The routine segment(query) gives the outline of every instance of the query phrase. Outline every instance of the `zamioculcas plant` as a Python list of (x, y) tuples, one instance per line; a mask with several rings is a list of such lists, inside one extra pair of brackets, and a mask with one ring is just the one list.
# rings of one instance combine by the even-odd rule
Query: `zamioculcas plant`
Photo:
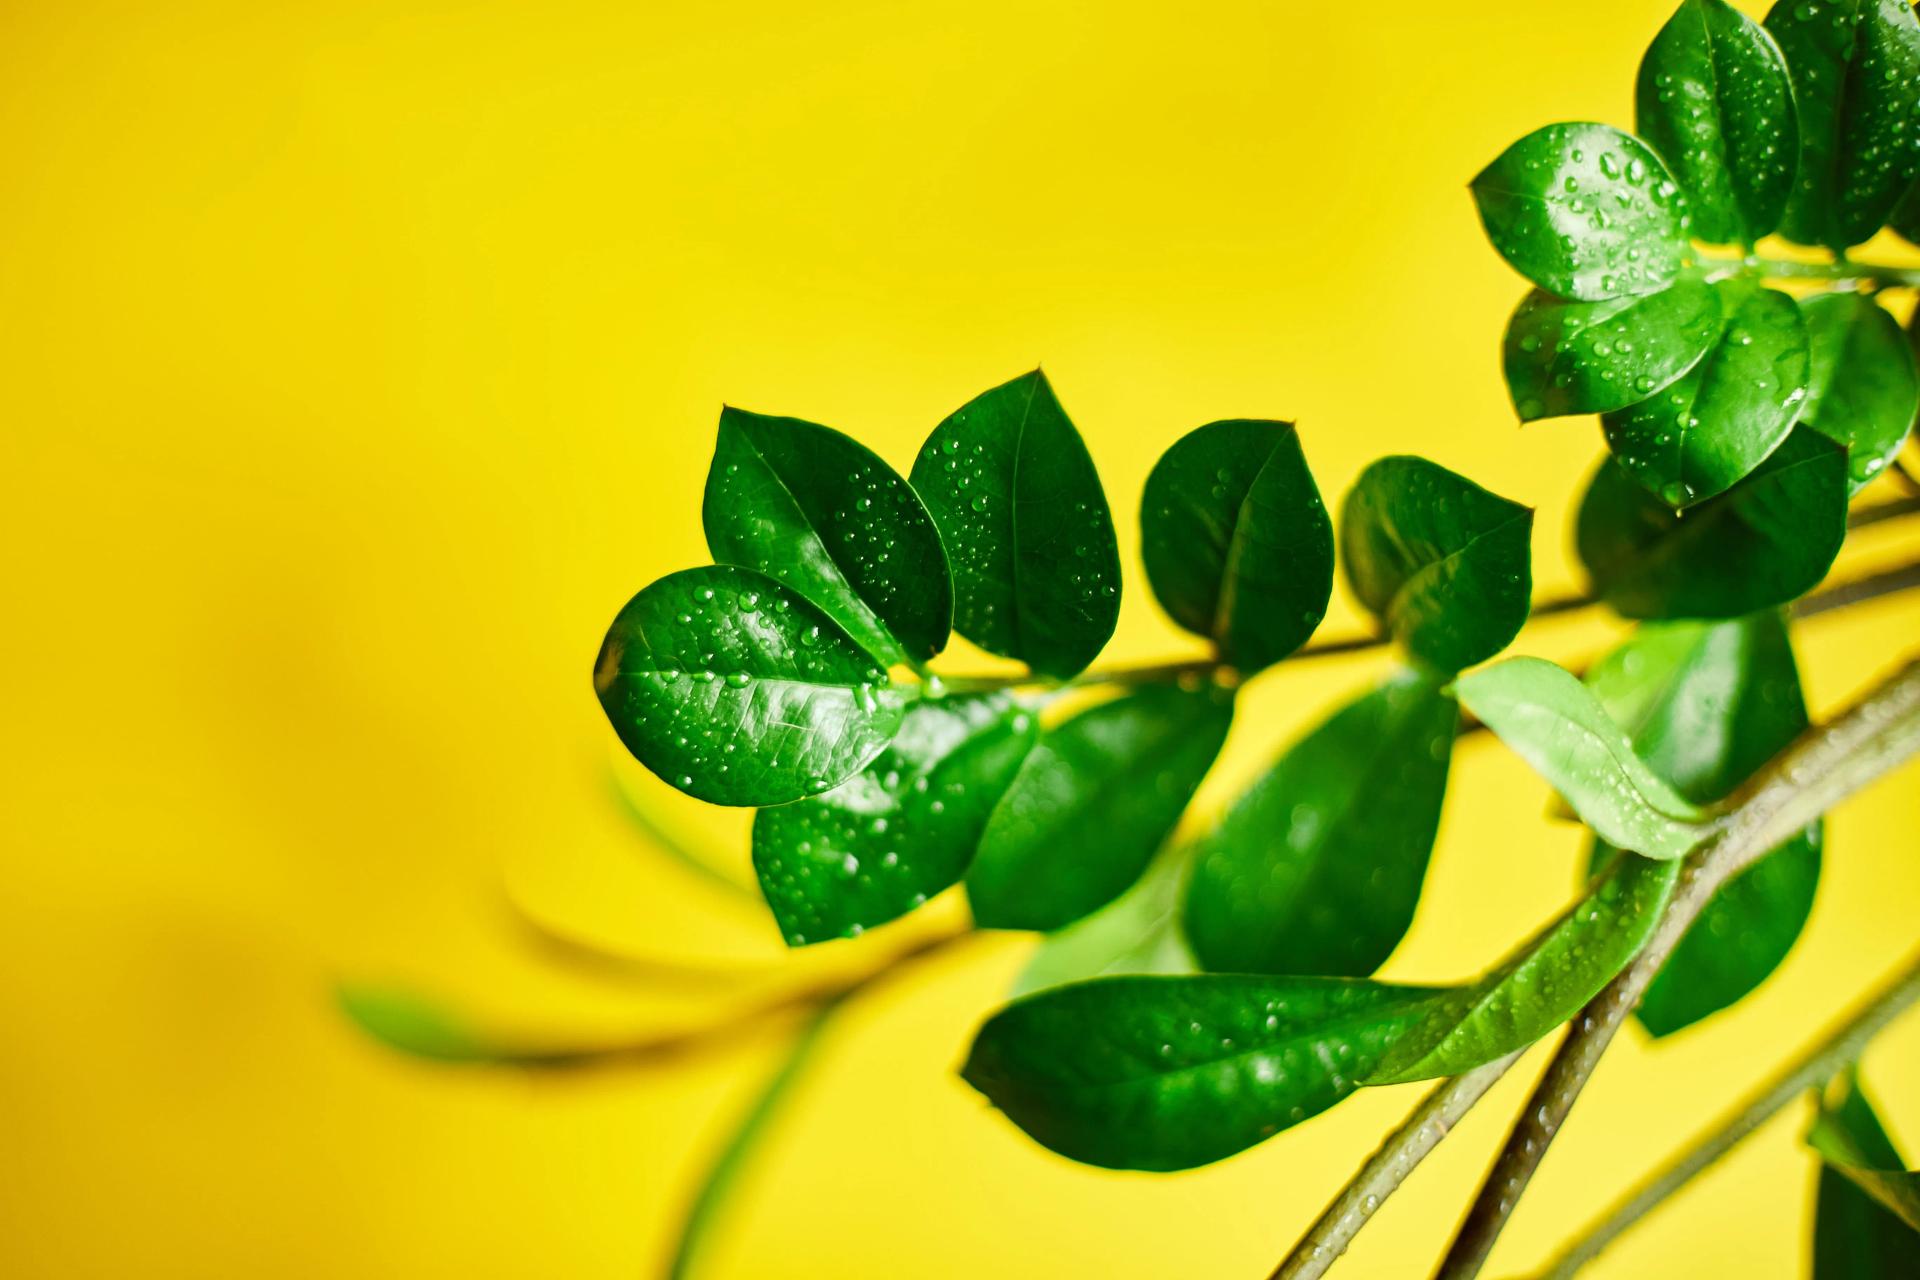
[[(1045, 935), (1016, 992), (975, 1031), (961, 1075), (1036, 1143), (1089, 1165), (1165, 1172), (1227, 1158), (1378, 1084), (1441, 1081), (1278, 1265), (1276, 1277), (1319, 1276), (1419, 1161), (1529, 1045), (1565, 1027), (1563, 1039), (1439, 1269), (1443, 1278), (1475, 1275), (1600, 1056), (1628, 1017), (1661, 1038), (1740, 1002), (1784, 960), (1809, 915), (1822, 862), (1822, 814), (1920, 750), (1920, 665), (1910, 657), (1829, 722), (1810, 724), (1791, 641), (1798, 620), (1920, 586), (1920, 563), (1824, 587), (1851, 527), (1920, 513), (1920, 499), (1853, 500), (1898, 461), (1920, 405), (1914, 355), (1887, 303), (1909, 306), (1920, 273), (1848, 257), (1885, 225), (1920, 243), (1920, 23), (1900, 0), (1785, 0), (1759, 25), (1721, 0), (1685, 0), (1649, 46), (1635, 84), (1635, 132), (1587, 121), (1540, 127), (1496, 157), (1470, 184), (1491, 244), (1530, 283), (1504, 335), (1504, 373), (1521, 420), (1598, 414), (1606, 455), (1588, 482), (1573, 533), (1592, 591), (1540, 609), (1606, 607), (1637, 625), (1581, 671), (1502, 653), (1530, 619), (1532, 509), (1422, 457), (1380, 458), (1329, 513), (1292, 424), (1253, 419), (1213, 422), (1172, 441), (1148, 480), (1137, 511), (1146, 582), (1168, 617), (1212, 646), (1204, 660), (1119, 669), (1096, 666), (1117, 619), (1123, 574), (1111, 508), (1085, 441), (1039, 370), (984, 392), (938, 424), (905, 473), (830, 427), (729, 409), (722, 414), (703, 510), (713, 564), (667, 574), (624, 605), (600, 644), (592, 685), (619, 740), (649, 769), (696, 801), (754, 808), (751, 862), (772, 921), (796, 949), (885, 927), (948, 891), (964, 895), (975, 928)], [(1797, 1096), (1817, 1098), (1808, 1141), (1819, 1168), (1813, 1259), (1817, 1277), (1910, 1274), (1920, 1253), (1920, 1183), (1877, 1120), (1853, 1064), (1869, 1037), (1920, 996), (1920, 958), (1911, 957), (1722, 1123), (1566, 1247), (1547, 1274), (1566, 1276), (1720, 1152)], [(1372, 979), (1414, 920), (1459, 737), (1489, 730), (1540, 774), (1593, 841), (1568, 907), (1474, 973), (1409, 985)], [(1339, 701), (1197, 837), (1170, 840), (1231, 729), (1238, 689), (1277, 663), (1391, 645), (1394, 669)], [(517, 1042), (390, 990), (352, 987), (342, 997), (360, 1023), (396, 1047), (444, 1061), (554, 1066), (667, 1057), (729, 1028), (628, 1045)], [(972, 930), (916, 935), (875, 972), (778, 998), (755, 1017), (794, 1021), (793, 1048), (696, 1201), (673, 1271), (684, 1271), (739, 1159), (834, 1009)], [(1378, 630), (1316, 643), (1337, 567)], [(1010, 676), (933, 670), (952, 633), (1020, 665)], [(1771, 236), (1808, 250), (1756, 253)]]

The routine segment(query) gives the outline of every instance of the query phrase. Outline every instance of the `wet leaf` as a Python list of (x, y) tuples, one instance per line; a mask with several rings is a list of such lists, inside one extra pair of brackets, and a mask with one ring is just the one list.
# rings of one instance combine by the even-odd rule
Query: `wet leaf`
[[(1909, 1261), (1920, 1254), (1920, 1172), (1909, 1171), (1859, 1084), (1856, 1069), (1848, 1071), (1820, 1102), (1819, 1111), (1806, 1139), (1824, 1162), (1820, 1185), (1816, 1237), (1816, 1264), (1831, 1258), (1839, 1275), (1851, 1274), (1837, 1267), (1842, 1257), (1852, 1262), (1867, 1248), (1890, 1243), (1896, 1251), (1892, 1256)], [(1857, 1248), (1844, 1250), (1832, 1235), (1841, 1222), (1828, 1220), (1829, 1213), (1861, 1230), (1861, 1237), (1851, 1242)], [(1864, 1205), (1856, 1197), (1841, 1194), (1848, 1189), (1864, 1193)], [(1868, 1205), (1880, 1213), (1865, 1213)]]
[(892, 684), (873, 658), (823, 611), (772, 578), (737, 566), (707, 566), (671, 574), (633, 596), (611, 625), (595, 664), (594, 685), (607, 716), (628, 750), (652, 771), (684, 792), (711, 803), (742, 806), (781, 804), (833, 788), (878, 756), (896, 732), (912, 694)]
[(1810, 392), (1798, 419), (1847, 448), (1851, 492), (1856, 492), (1875, 477), (1898, 455), (1920, 410), (1920, 386), (1911, 349), (1896, 320), (1874, 301), (1857, 293), (1819, 294), (1800, 303), (1808, 328), (1811, 350)]
[(1285, 658), (1308, 639), (1325, 614), (1331, 590), (1334, 552), (1331, 524), (1291, 423), (1238, 420), (1212, 423), (1183, 436), (1161, 457), (1146, 483), (1141, 505), (1142, 555), (1153, 591), (1171, 618), (1183, 628), (1216, 641), (1224, 658), (1244, 672), (1253, 672)]
[(1701, 281), (1681, 279), (1659, 292), (1595, 302), (1572, 302), (1535, 289), (1524, 298), (1509, 323), (1504, 344), (1504, 367), (1510, 395), (1522, 421), (1623, 409), (1648, 398), (1690, 370), (1716, 342), (1722, 329), (1718, 294)]

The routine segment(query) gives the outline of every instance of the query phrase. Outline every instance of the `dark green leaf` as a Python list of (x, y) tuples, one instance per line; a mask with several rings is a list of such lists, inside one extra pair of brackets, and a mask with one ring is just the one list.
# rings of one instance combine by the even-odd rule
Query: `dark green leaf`
[(1791, 85), (1785, 61), (1771, 37), (1758, 25), (1722, 0), (1684, 0), (1650, 46), (1638, 70), (1636, 130), (1663, 158), (1687, 196), (1695, 235), (1708, 242), (1750, 244), (1777, 228), (1791, 190), (1798, 139)]
[(1380, 459), (1364, 471), (1343, 505), (1340, 542), (1346, 573), (1357, 597), (1420, 662), (1448, 674), (1479, 663), (1504, 648), (1524, 624), (1531, 604), (1530, 537), (1533, 512), (1423, 458), (1399, 456)]
[(1186, 936), (1203, 966), (1214, 971), (1364, 976), (1384, 962), (1411, 924), (1438, 824), (1458, 718), (1457, 705), (1436, 680), (1408, 672), (1349, 703), (1291, 747), (1201, 841), (1185, 909)]
[(1002, 694), (925, 700), (909, 710), (893, 743), (867, 768), (830, 792), (796, 803), (760, 810), (753, 824), (753, 858), (763, 891), (789, 946), (851, 936), (908, 912), (961, 879), (973, 858), (991, 814), (1038, 736), (1037, 720)]
[(1570, 302), (1538, 290), (1528, 293), (1513, 315), (1504, 342), (1504, 367), (1511, 398), (1522, 421), (1623, 409), (1649, 397), (1689, 371), (1716, 342), (1722, 328), (1719, 300), (1711, 285), (1684, 279), (1657, 293), (1597, 302)]
[[(1920, 1275), (1920, 1246), (1907, 1223), (1845, 1174), (1823, 1160), (1817, 1180), (1813, 1250), (1813, 1280), (1916, 1280)], [(1830, 1106), (1823, 1100), (1824, 1122), (1846, 1136), (1846, 1145), (1866, 1158), (1868, 1165), (1896, 1169), (1904, 1163), (1858, 1084), (1856, 1072), (1850, 1071), (1842, 1078), (1840, 1098)]]
[(764, 416), (728, 407), (723, 412), (704, 498), (703, 517), (708, 544), (717, 562), (746, 566), (777, 578), (820, 607), (884, 665), (924, 661), (945, 648), (952, 616), (952, 589), (938, 532), (917, 495), (897, 473), (864, 446), (835, 430), (795, 419)]
[(1876, 302), (1855, 292), (1816, 295), (1800, 304), (1807, 323), (1812, 353), (1809, 396), (1799, 413), (1800, 420), (1849, 449), (1850, 488), (1856, 492), (1879, 473), (1900, 453), (1920, 407), (1920, 388), (1912, 352), (1896, 321)]
[(1049, 931), (1064, 927), (1116, 898), (1139, 878), (1175, 826), (1223, 743), (1231, 720), (1231, 695), (1211, 686), (1191, 692), (1172, 685), (1149, 685), (1093, 707), (1044, 732), (990, 820), (966, 884), (976, 921), (981, 927)]
[(1088, 978), (1124, 974), (1178, 974), (1195, 972), (1196, 965), (1178, 929), (1178, 906), (1190, 862), (1186, 849), (1170, 848), (1163, 851), (1134, 886), (1102, 909), (1043, 939), (1017, 979), (1010, 994), (1013, 998)]
[(1636, 618), (1732, 618), (1787, 603), (1814, 587), (1828, 571), (1845, 537), (1848, 480), (1845, 450), (1808, 427), (1796, 430), (1752, 474), (1724, 494), (1679, 516), (1628, 476), (1615, 460), (1604, 463), (1592, 482), (1579, 510), (1577, 548), (1600, 596), (1625, 616)]
[(1470, 186), (1490, 241), (1515, 269), (1536, 285), (1558, 296), (1591, 301), (1659, 291), (1677, 276), (1687, 243), (1684, 199), (1657, 156), (1641, 141), (1607, 125), (1565, 122), (1541, 128), (1512, 145), (1475, 178)]
[(778, 805), (832, 788), (870, 762), (893, 738), (911, 696), (890, 682), (873, 658), (819, 608), (775, 580), (740, 566), (707, 566), (671, 574), (633, 596), (611, 625), (596, 662), (594, 684), (603, 707), (624, 744), (648, 768), (689, 795), (722, 805)]
[(1784, 235), (1800, 243), (1841, 249), (1868, 239), (1879, 229), (1916, 175), (1914, 118), (1920, 113), (1920, 29), (1910, 5), (1897, 0), (1778, 0), (1764, 22), (1788, 61), (1798, 113), (1800, 147), (1796, 180), (1781, 228)]
[(1714, 347), (1681, 378), (1640, 404), (1605, 415), (1603, 426), (1613, 454), (1633, 477), (1672, 507), (1685, 507), (1719, 494), (1753, 471), (1788, 436), (1806, 392), (1809, 359), (1807, 332), (1798, 307), (1789, 296), (1738, 278), (1713, 285), (1720, 298), (1723, 326)]
[(1075, 1160), (1111, 1168), (1165, 1170), (1190, 1168), (1232, 1155), (1333, 1105), (1352, 1091), (1435, 993), (1429, 990), (1336, 979), (1198, 975), (1115, 977), (1056, 988), (1016, 1002), (997, 1013), (978, 1033), (962, 1075), (1038, 1143)]
[(1168, 614), (1185, 629), (1216, 640), (1225, 659), (1249, 673), (1278, 662), (1304, 643), (1324, 616), (1331, 590), (1334, 551), (1331, 525), (1291, 423), (1236, 420), (1211, 423), (1184, 436), (1163, 455), (1146, 482), (1141, 509), (1142, 555), (1153, 590)]
[(1821, 1097), (1819, 1113), (1806, 1139), (1829, 1168), (1869, 1195), (1875, 1203), (1910, 1230), (1905, 1247), (1910, 1251), (1920, 1251), (1920, 1241), (1911, 1234), (1920, 1231), (1920, 1172), (1909, 1171), (1879, 1121), (1870, 1102), (1860, 1088), (1856, 1072), (1849, 1072), (1839, 1081), (1836, 1098)]
[(1363, 1081), (1371, 1086), (1455, 1075), (1524, 1047), (1566, 1022), (1618, 974), (1647, 941), (1664, 910), (1683, 864), (1622, 855), (1593, 884), (1583, 899), (1489, 974), (1436, 1000)]
[[(1807, 727), (1807, 714), (1785, 623), (1778, 612), (1715, 624), (1649, 624), (1597, 664), (1586, 680), (1607, 711), (1629, 731), (1636, 753), (1688, 800), (1704, 805), (1724, 798)], [(1810, 914), (1821, 863), (1821, 825), (1816, 822), (1748, 867), (1716, 893), (1655, 977), (1635, 1014), (1655, 1037), (1671, 1034), (1732, 1004), (1760, 985), (1789, 952)], [(1615, 848), (1597, 841), (1590, 863), (1595, 870), (1612, 859)]]
[(911, 471), (911, 481), (931, 513), (947, 548), (954, 586), (955, 629), (986, 650), (1025, 662), (1036, 672), (1066, 678), (1087, 667), (1111, 635), (1119, 614), (1120, 568), (1112, 520), (1093, 462), (1044, 375), (1037, 370), (976, 397), (937, 427)]
[(1597, 698), (1571, 674), (1551, 662), (1531, 657), (1514, 657), (1460, 678), (1456, 685), (1459, 700), (1551, 784), (1568, 805), (1604, 840), (1654, 859), (1679, 859), (1706, 836), (1706, 814), (1667, 784), (1635, 752), (1626, 730), (1609, 717)]

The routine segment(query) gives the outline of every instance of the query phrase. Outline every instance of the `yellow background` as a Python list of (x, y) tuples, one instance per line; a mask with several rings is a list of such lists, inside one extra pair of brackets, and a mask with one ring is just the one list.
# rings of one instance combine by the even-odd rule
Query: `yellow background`
[[(783, 959), (770, 923), (653, 854), (609, 795), (607, 733), (587, 679), (603, 626), (632, 590), (703, 557), (696, 503), (721, 401), (837, 424), (905, 468), (926, 431), (970, 395), (1043, 361), (1096, 456), (1122, 527), (1130, 581), (1112, 661), (1194, 653), (1143, 591), (1131, 527), (1146, 470), (1176, 434), (1220, 416), (1294, 417), (1330, 499), (1376, 454), (1419, 450), (1539, 509), (1536, 574), (1544, 591), (1575, 588), (1566, 520), (1599, 445), (1590, 421), (1516, 428), (1497, 371), (1497, 335), (1523, 286), (1483, 243), (1463, 184), (1511, 138), (1552, 119), (1630, 120), (1632, 74), (1666, 4), (773, 4), (545, 3), (123, 4), (13, 0), (0, 8), (0, 526), (6, 566), (0, 1097), (0, 1272), (10, 1276), (637, 1276), (658, 1265), (691, 1178), (772, 1057), (768, 1038), (684, 1068), (550, 1081), (421, 1067), (362, 1042), (328, 1004), (335, 976), (406, 979), (508, 1025), (633, 1032), (702, 1022), (745, 994), (632, 985), (557, 968), (530, 949), (501, 906), (502, 869), (540, 912), (608, 945), (743, 965)], [(731, 1207), (708, 1276), (1260, 1276), (1419, 1090), (1378, 1090), (1224, 1165), (1172, 1179), (1089, 1172), (1033, 1147), (950, 1074), (1030, 945), (1000, 938), (891, 989), (844, 1017)], [(1610, 1056), (1503, 1245), (1495, 1270), (1518, 1271), (1911, 946), (1920, 894), (1912, 768), (1840, 812), (1810, 933), (1763, 994), (1656, 1049), (1634, 1033)], [(1475, 971), (1567, 898), (1582, 840), (1544, 817), (1544, 789), (1501, 747), (1463, 747), (1421, 918), (1387, 974), (1440, 981)], [(1810, 1173), (1787, 1119), (1630, 1238), (1595, 1276), (1794, 1275)], [(1341, 1274), (1423, 1275), (1537, 1055), (1384, 1210)], [(1199, 808), (1217, 807), (1283, 741), (1383, 665), (1377, 654), (1275, 673), (1255, 687)], [(1920, 611), (1909, 599), (1806, 625), (1800, 647), (1817, 709), (1841, 704), (1915, 640)], [(1910, 1153), (1920, 1149), (1920, 1018), (1884, 1038), (1869, 1073)], [(1594, 619), (1540, 623), (1520, 648), (1572, 659), (1614, 633)], [(1883, 527), (1847, 563), (1887, 562), (1914, 533)], [(804, 969), (858, 964), (871, 939), (793, 958)], [(740, 851), (745, 818), (676, 808)], [(1328, 632), (1360, 625), (1342, 588)]]

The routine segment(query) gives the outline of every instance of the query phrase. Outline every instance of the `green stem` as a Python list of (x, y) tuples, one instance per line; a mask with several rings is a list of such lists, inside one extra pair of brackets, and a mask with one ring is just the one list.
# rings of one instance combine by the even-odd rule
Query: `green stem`
[(1700, 267), (1712, 272), (1730, 270), (1744, 274), (1777, 279), (1808, 279), (1838, 282), (1871, 282), (1894, 287), (1920, 287), (1920, 268), (1908, 268), (1843, 259), (1830, 262), (1801, 262), (1757, 256), (1735, 257), (1700, 253), (1697, 260)]

